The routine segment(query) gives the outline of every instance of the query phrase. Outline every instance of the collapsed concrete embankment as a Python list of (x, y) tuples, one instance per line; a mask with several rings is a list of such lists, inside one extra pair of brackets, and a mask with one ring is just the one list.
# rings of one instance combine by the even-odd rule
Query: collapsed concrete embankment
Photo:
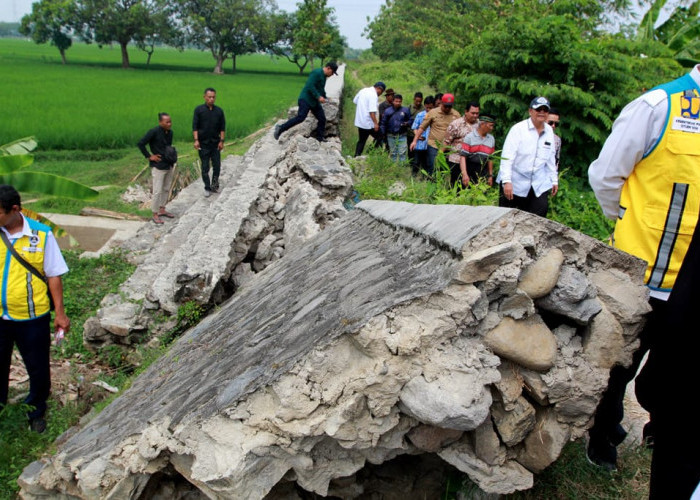
[(465, 472), (486, 492), (507, 493), (531, 487), (534, 475), (556, 460), (565, 443), (585, 433), (614, 363), (629, 363), (648, 304), (642, 281), (644, 263), (559, 224), (515, 210), (492, 207), (433, 206), (365, 200), (355, 210), (265, 268), (216, 311), (182, 337), (123, 394), (90, 423), (59, 446), (56, 455), (29, 466), (20, 479), (23, 497), (106, 498), (296, 498), (290, 485), (323, 495), (358, 498), (371, 492), (361, 480), (363, 468), (409, 454), (438, 457)]
[[(311, 116), (304, 123), (285, 133), (279, 141), (273, 139), (271, 130), (253, 145), (243, 157), (228, 156), (222, 163), (221, 192), (209, 198), (204, 197), (200, 180), (185, 188), (168, 206), (178, 217), (162, 226), (148, 225), (121, 246), (129, 252), (129, 259), (139, 266), (117, 293), (105, 297), (96, 316), (85, 322), (84, 341), (93, 350), (109, 345), (116, 345), (134, 354), (132, 347), (170, 330), (175, 326), (178, 308), (191, 300), (206, 309), (221, 303), (233, 294), (237, 288), (286, 252), (295, 248), (344, 214), (343, 202), (351, 192), (353, 181), (351, 172), (341, 157), (339, 137), (329, 137), (328, 142), (320, 143), (310, 137), (317, 121)], [(340, 98), (342, 94), (344, 67), (340, 67), (339, 76), (328, 79), (326, 91), (331, 100), (324, 107), (328, 120), (327, 133), (337, 135)], [(139, 358), (129, 357), (137, 364)]]

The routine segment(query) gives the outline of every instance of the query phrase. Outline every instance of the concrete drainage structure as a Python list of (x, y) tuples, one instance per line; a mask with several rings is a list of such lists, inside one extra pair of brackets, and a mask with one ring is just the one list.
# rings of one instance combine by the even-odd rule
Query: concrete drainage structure
[(236, 498), (300, 498), (299, 490), (346, 498), (365, 498), (373, 491), (361, 478), (370, 464), (390, 463), (404, 456), (422, 456), (447, 462), (467, 474), (485, 492), (503, 494), (532, 487), (534, 475), (556, 460), (567, 441), (583, 436), (605, 387), (610, 366), (629, 363), (648, 303), (642, 280), (645, 263), (557, 223), (515, 210), (492, 207), (434, 206), (364, 200), (352, 212), (275, 261), (238, 289), (234, 296), (173, 344), (169, 352), (138, 377), (130, 388), (85, 427), (62, 441), (55, 456), (30, 464), (20, 478), (22, 498)]

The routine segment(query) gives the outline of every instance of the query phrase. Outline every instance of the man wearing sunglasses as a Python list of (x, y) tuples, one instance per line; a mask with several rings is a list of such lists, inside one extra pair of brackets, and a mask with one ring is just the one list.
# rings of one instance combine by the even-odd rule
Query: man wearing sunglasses
[(560, 125), (560, 114), (557, 108), (552, 107), (549, 111), (547, 121), (547, 123), (551, 126), (555, 133), (554, 137), (555, 145), (555, 159), (557, 170), (559, 170), (560, 158), (562, 142), (561, 137), (557, 134), (557, 130)]
[(555, 161), (554, 137), (553, 128), (546, 123), (550, 107), (550, 101), (544, 97), (537, 97), (531, 101), (529, 109), (529, 118), (514, 125), (509, 131), (504, 143), (497, 182), (500, 186), (499, 206), (520, 209), (543, 217), (547, 215), (549, 191), (554, 197), (558, 190), (558, 178)]

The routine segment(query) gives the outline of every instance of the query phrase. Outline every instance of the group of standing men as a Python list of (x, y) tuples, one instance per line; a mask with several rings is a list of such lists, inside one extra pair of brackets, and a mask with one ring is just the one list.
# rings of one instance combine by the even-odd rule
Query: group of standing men
[[(201, 164), (201, 175), (204, 186), (204, 196), (208, 197), (219, 190), (219, 180), (221, 164), (221, 152), (224, 148), (226, 124), (224, 111), (216, 105), (216, 90), (210, 87), (206, 89), (203, 96), (204, 103), (196, 107), (193, 114), (192, 130), (195, 148), (198, 152)], [(163, 217), (173, 218), (174, 214), (167, 211), (166, 206), (174, 172), (174, 167), (177, 161), (177, 153), (173, 146), (172, 120), (168, 113), (158, 113), (158, 125), (147, 132), (136, 145), (149, 162), (152, 172), (152, 221), (157, 224), (163, 224)], [(210, 167), (212, 171), (211, 180), (209, 175)]]
[[(423, 93), (417, 92), (410, 107), (403, 106), (403, 96), (386, 87), (384, 82), (379, 81), (371, 87), (361, 89), (353, 100), (356, 105), (355, 123), (359, 136), (354, 156), (361, 155), (370, 136), (374, 137), (376, 146), (386, 145), (393, 161), (406, 161), (410, 158), (413, 173), (425, 172), (429, 177), (433, 177), (436, 159), (440, 150), (445, 154), (450, 171), (450, 185), (460, 183), (464, 187), (483, 180), (491, 186), (495, 183), (492, 156), (495, 151), (495, 140), (492, 134), (497, 117), (480, 111), (479, 102), (468, 101), (463, 116), (454, 109), (455, 97), (450, 93), (428, 96), (423, 104)], [(529, 117), (511, 128), (505, 140), (497, 182), (500, 188), (499, 206), (518, 208), (545, 217), (547, 212), (549, 193), (556, 195), (558, 188), (558, 167), (562, 140), (553, 132), (559, 121), (559, 115), (545, 97), (537, 97), (530, 102)], [(386, 100), (379, 105), (378, 97), (386, 92)]]

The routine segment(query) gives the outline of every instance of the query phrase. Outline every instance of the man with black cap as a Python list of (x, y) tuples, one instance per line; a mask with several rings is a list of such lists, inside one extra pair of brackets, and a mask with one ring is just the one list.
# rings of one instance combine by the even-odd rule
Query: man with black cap
[(460, 155), (460, 161), (461, 181), (463, 186), (466, 187), (471, 183), (476, 183), (485, 178), (490, 187), (493, 185), (493, 162), (490, 157), (495, 151), (495, 140), (492, 133), (495, 123), (495, 116), (485, 113), (481, 113), (478, 124), (472, 131), (466, 134), (462, 141)]
[(416, 132), (413, 140), (410, 146), (411, 151), (415, 150), (418, 138), (430, 127), (430, 133), (428, 137), (428, 174), (432, 176), (439, 147), (442, 147), (448, 127), (454, 120), (458, 119), (461, 115), (453, 109), (454, 101), (454, 94), (447, 93), (442, 95), (440, 106), (426, 114), (425, 118)]
[(552, 127), (546, 123), (551, 105), (546, 97), (537, 97), (531, 101), (529, 109), (529, 118), (514, 125), (506, 137), (502, 152), (502, 159), (497, 180), (500, 186), (499, 206), (520, 209), (543, 217), (547, 215), (549, 190), (554, 197), (558, 190), (558, 177), (556, 165), (554, 133)]
[(329, 62), (322, 68), (318, 68), (311, 71), (301, 92), (298, 99), (298, 111), (297, 115), (281, 125), (276, 125), (274, 131), (274, 138), (277, 140), (283, 132), (303, 122), (311, 110), (318, 122), (315, 138), (320, 142), (325, 142), (325, 129), (326, 119), (322, 104), (327, 102), (325, 90), (325, 83), (327, 78), (337, 73), (338, 65), (334, 62)]
[(367, 87), (360, 90), (352, 100), (356, 105), (355, 119), (354, 124), (358, 128), (359, 138), (356, 146), (355, 157), (362, 154), (367, 140), (370, 135), (375, 138), (375, 147), (380, 138), (378, 108), (378, 97), (386, 90), (386, 86), (383, 82), (378, 81), (371, 87)]

